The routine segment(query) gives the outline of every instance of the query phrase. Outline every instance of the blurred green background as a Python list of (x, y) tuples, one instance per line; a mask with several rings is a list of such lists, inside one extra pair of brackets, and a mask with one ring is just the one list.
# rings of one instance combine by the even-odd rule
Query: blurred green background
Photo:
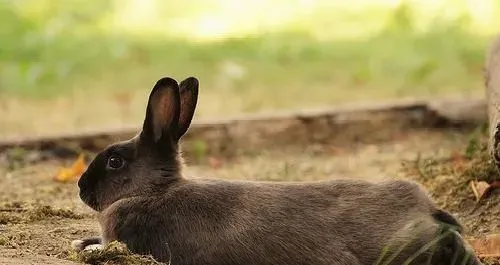
[(434, 97), (452, 94), (479, 96), (483, 94), (482, 71), (485, 50), (499, 26), (500, 2), (495, 0), (422, 0), (418, 1), (376, 0), (339, 1), (335, 0), (191, 0), (175, 1), (141, 0), (90, 1), (80, 0), (1, 0), (0, 5), (0, 137), (16, 135), (34, 135), (141, 124), (148, 94), (155, 81), (164, 75), (179, 79), (194, 75), (201, 80), (200, 100), (196, 119), (235, 116), (241, 113), (330, 106), (356, 101), (369, 101), (405, 97)]

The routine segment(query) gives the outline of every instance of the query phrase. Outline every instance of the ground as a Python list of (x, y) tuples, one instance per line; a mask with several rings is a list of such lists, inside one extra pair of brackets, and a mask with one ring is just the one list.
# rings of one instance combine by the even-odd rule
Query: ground
[[(453, 213), (466, 227), (466, 236), (477, 236), (500, 231), (499, 223), (494, 219), (500, 212), (500, 196), (494, 193), (482, 202), (476, 205), (472, 193), (467, 187), (466, 179), (471, 173), (471, 163), (476, 163), (481, 151), (481, 134), (474, 131), (468, 132), (434, 131), (419, 131), (399, 138), (391, 142), (369, 145), (364, 145), (351, 149), (340, 149), (333, 146), (310, 146), (306, 148), (291, 146), (282, 149), (264, 150), (256, 154), (239, 156), (229, 160), (208, 159), (199, 164), (188, 164), (185, 175), (215, 177), (231, 179), (288, 180), (308, 180), (347, 177), (354, 178), (364, 178), (374, 180), (389, 178), (407, 178), (415, 180), (425, 185), (432, 197), (442, 206)], [(79, 200), (76, 183), (59, 183), (54, 181), (53, 177), (58, 168), (72, 161), (47, 161), (8, 170), (6, 164), (0, 171), (0, 236), (0, 264), (67, 264), (87, 258), (86, 261), (95, 264), (102, 264), (102, 260), (79, 256), (70, 250), (70, 241), (98, 234), (99, 229), (94, 213)], [(145, 264), (152, 262), (146, 259)]]

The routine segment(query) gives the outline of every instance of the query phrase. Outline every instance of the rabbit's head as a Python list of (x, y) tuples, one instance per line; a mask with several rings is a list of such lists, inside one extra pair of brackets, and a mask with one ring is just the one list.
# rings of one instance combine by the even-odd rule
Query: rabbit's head
[(120, 199), (153, 193), (181, 179), (181, 162), (178, 143), (181, 137), (187, 132), (194, 114), (198, 93), (198, 80), (193, 77), (188, 78), (179, 84), (174, 79), (166, 77), (158, 80), (151, 92), (148, 103), (142, 131), (135, 137), (129, 140), (113, 144), (98, 154), (90, 164), (78, 182), (81, 199), (94, 210), (101, 211), (114, 202)]

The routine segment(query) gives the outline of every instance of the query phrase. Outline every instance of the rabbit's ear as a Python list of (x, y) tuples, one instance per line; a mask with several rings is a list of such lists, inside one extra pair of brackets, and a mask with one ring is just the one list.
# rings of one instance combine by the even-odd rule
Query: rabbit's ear
[(151, 143), (156, 143), (160, 140), (164, 139), (175, 140), (177, 133), (178, 122), (180, 113), (180, 104), (179, 87), (177, 81), (169, 77), (165, 77), (157, 81), (151, 92), (146, 111), (146, 115), (143, 126), (143, 130), (140, 136)]
[(179, 118), (177, 135), (176, 136), (178, 141), (181, 137), (185, 134), (189, 128), (196, 109), (198, 94), (199, 83), (197, 79), (193, 77), (189, 77), (180, 83), (180, 114)]

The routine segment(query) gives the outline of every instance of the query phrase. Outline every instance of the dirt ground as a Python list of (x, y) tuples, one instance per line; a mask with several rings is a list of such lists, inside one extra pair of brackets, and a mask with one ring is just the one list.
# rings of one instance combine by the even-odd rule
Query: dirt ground
[[(476, 168), (471, 165), (477, 162), (478, 147), (471, 140), (476, 136), (471, 132), (435, 131), (418, 131), (388, 143), (358, 146), (351, 149), (344, 149), (333, 146), (286, 147), (281, 149), (267, 150), (226, 160), (210, 157), (197, 164), (188, 163), (185, 175), (240, 179), (277, 180), (307, 180), (333, 178), (364, 178), (374, 180), (388, 178), (408, 178), (416, 180), (425, 185), (438, 203), (456, 215), (466, 228), (466, 236), (478, 236), (500, 231), (500, 223), (497, 218), (500, 213), (500, 195), (495, 192), (480, 203), (476, 203), (467, 183), (468, 178), (483, 178), (478, 172), (484, 168)], [(79, 200), (76, 183), (58, 183), (53, 180), (53, 176), (61, 166), (68, 165), (72, 161), (47, 161), (11, 169), (4, 165), (0, 167), (0, 264), (73, 264), (83, 260), (80, 256), (70, 250), (70, 241), (98, 234), (99, 230), (94, 213)], [(97, 261), (87, 261), (91, 263), (102, 264)]]

